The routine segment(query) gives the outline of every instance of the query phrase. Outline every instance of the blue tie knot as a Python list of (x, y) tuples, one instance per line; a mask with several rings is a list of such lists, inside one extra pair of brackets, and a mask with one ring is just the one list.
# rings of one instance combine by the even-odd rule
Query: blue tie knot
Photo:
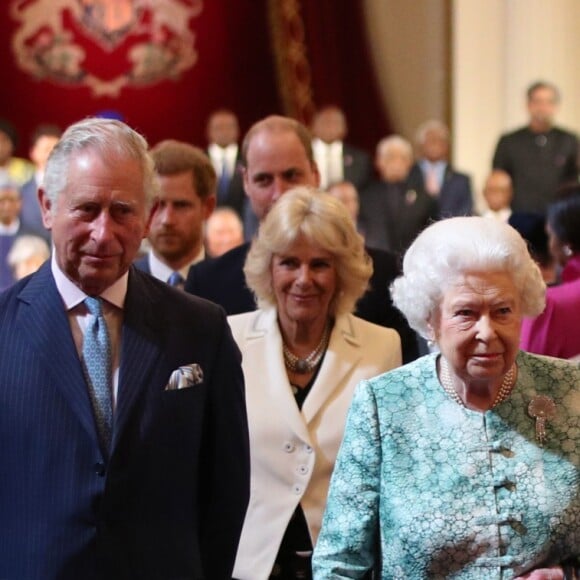
[(169, 277), (167, 281), (169, 285), (174, 286), (179, 286), (183, 284), (184, 283), (184, 279), (182, 275), (178, 272), (177, 271), (172, 273)]
[(102, 299), (98, 297), (93, 297), (87, 296), (85, 300), (85, 304), (90, 313), (97, 318), (103, 315), (102, 310)]

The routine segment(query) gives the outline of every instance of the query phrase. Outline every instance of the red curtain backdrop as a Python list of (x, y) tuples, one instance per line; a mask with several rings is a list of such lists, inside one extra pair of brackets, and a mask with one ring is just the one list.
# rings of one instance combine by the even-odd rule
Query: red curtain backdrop
[[(190, 28), (195, 36), (196, 63), (177, 80), (165, 80), (156, 85), (140, 88), (124, 88), (117, 97), (95, 97), (87, 87), (63, 86), (46, 79), (36, 79), (17, 69), (10, 43), (18, 24), (10, 15), (11, 0), (3, 0), (0, 9), (0, 68), (2, 79), (0, 94), (0, 117), (9, 119), (19, 130), (22, 143), (18, 153), (26, 156), (28, 136), (37, 124), (50, 122), (65, 126), (77, 120), (104, 110), (118, 110), (130, 125), (141, 131), (152, 144), (163, 138), (177, 138), (205, 146), (205, 124), (210, 111), (220, 107), (231, 108), (239, 115), (243, 131), (256, 120), (272, 112), (281, 112), (271, 54), (266, 5), (266, 0), (203, 0), (201, 13), (190, 21)], [(114, 77), (127, 67), (129, 45), (136, 40), (129, 39), (111, 52), (104, 50), (87, 35), (78, 34), (78, 26), (74, 33), (76, 42), (84, 48), (94, 70), (102, 76)], [(19, 0), (27, 7), (36, 0)], [(72, 27), (70, 13), (64, 12), (67, 21)], [(190, 0), (171, 0), (187, 5)]]
[[(115, 4), (96, 0), (4, 0), (0, 7), (0, 69), (2, 77), (0, 96), (0, 117), (8, 119), (16, 126), (21, 137), (20, 155), (27, 156), (28, 136), (39, 123), (56, 123), (64, 127), (74, 121), (107, 109), (119, 112), (128, 123), (143, 133), (152, 144), (164, 138), (177, 138), (205, 146), (205, 124), (210, 111), (222, 107), (230, 108), (238, 114), (243, 132), (259, 118), (272, 113), (296, 113), (287, 109), (281, 85), (288, 80), (275, 57), (272, 3), (282, 3), (286, 0), (202, 0), (202, 11), (190, 21), (189, 29), (194, 36), (195, 64), (175, 80), (165, 80), (150, 86), (128, 86), (120, 90), (118, 96), (106, 95), (98, 96), (85, 85), (61, 84), (47, 78), (34, 77), (17, 67), (11, 45), (15, 33), (22, 30), (13, 15), (15, 4), (22, 10), (43, 5), (46, 14), (41, 13), (39, 34), (50, 32), (47, 9), (62, 14), (62, 22), (73, 40), (85, 53), (84, 65), (94, 74), (104, 79), (120, 77), (129, 68), (131, 47), (142, 40), (143, 36), (133, 32), (112, 48), (105, 49), (75, 21), (74, 11), (80, 10), (79, 6)], [(349, 141), (371, 150), (378, 139), (388, 132), (389, 126), (383, 112), (367, 52), (360, 3), (349, 0), (293, 0), (298, 7), (303, 29), (302, 41), (309, 77), (307, 91), (313, 107), (336, 103), (345, 110), (350, 126)], [(190, 7), (200, 0), (141, 0), (140, 5)], [(117, 5), (137, 6), (137, 0), (119, 0)], [(161, 34), (170, 33), (172, 26), (164, 27)], [(151, 19), (150, 15), (144, 21), (147, 25)]]
[(319, 107), (329, 104), (336, 104), (345, 111), (349, 126), (348, 141), (373, 152), (377, 141), (393, 131), (382, 102), (370, 58), (363, 16), (363, 3), (358, 1), (315, 0), (301, 0), (301, 4), (308, 48), (313, 92), (315, 105)]
[(362, 3), (345, 0), (270, 0), (269, 4), (272, 27), (272, 40), (275, 56), (279, 88), (285, 112), (308, 124), (315, 110), (325, 105), (336, 105), (344, 110), (350, 127), (348, 141), (372, 151), (379, 140), (392, 131), (384, 107), (371, 63), (366, 33)]

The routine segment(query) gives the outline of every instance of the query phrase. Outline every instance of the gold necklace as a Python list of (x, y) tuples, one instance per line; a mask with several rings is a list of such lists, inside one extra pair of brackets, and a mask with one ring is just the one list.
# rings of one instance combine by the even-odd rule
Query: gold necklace
[[(447, 361), (442, 355), (440, 361), (440, 381), (441, 385), (447, 394), (457, 403), (464, 407), (466, 406), (464, 402), (455, 389), (453, 383)], [(507, 399), (515, 385), (516, 371), (517, 368), (515, 362), (503, 378), (500, 388), (491, 406), (492, 409)]]
[(316, 368), (325, 352), (328, 345), (330, 334), (330, 325), (327, 323), (320, 341), (316, 348), (304, 358), (299, 357), (290, 351), (285, 342), (283, 342), (283, 353), (285, 366), (290, 371), (299, 374), (306, 374), (311, 372)]

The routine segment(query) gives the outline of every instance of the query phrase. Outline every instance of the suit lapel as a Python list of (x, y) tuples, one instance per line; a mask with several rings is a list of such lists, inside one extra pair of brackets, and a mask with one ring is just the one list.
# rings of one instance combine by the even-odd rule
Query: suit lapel
[(343, 382), (345, 378), (357, 364), (362, 356), (360, 339), (357, 335), (350, 316), (340, 316), (336, 321), (331, 336), (328, 348), (314, 386), (305, 401), (302, 410), (304, 416), (307, 423), (311, 422), (318, 412), (333, 393)]
[(132, 268), (130, 272), (127, 293), (124, 310), (123, 321), (118, 396), (112, 444), (114, 448), (125, 426), (135, 404), (150, 382), (157, 361), (161, 353), (163, 330), (162, 326), (163, 320), (160, 314), (163, 310), (160, 304), (161, 296), (156, 293), (154, 287), (150, 285), (142, 284), (140, 279), (143, 275)]
[(22, 304), (19, 314), (19, 326), (25, 333), (33, 348), (42, 360), (51, 384), (60, 391), (97, 447), (98, 439), (86, 381), (72, 334), (68, 317), (51, 272), (50, 261), (47, 261), (22, 290), (18, 297)]
[[(276, 309), (269, 309), (258, 313), (246, 335), (246, 346), (247, 360), (253, 361), (248, 382), (253, 381), (263, 383), (266, 377), (267, 384), (265, 388), (277, 412), (294, 432), (304, 441), (310, 441), (307, 427), (302, 414), (296, 403), (285, 369), (282, 352), (282, 341), (277, 322)], [(256, 364), (257, 361), (263, 361), (263, 364)]]

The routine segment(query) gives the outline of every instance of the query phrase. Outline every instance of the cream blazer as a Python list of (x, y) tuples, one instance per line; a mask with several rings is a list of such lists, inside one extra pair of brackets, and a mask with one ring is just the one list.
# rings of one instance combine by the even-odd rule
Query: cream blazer
[(314, 545), (319, 534), (330, 478), (343, 433), (347, 413), (355, 387), (360, 380), (376, 376), (401, 364), (401, 343), (396, 331), (370, 323), (350, 315), (338, 317), (330, 337), (329, 346), (315, 382), (300, 411), (297, 407), (284, 366), (281, 335), (278, 327), (276, 310), (272, 308), (227, 317), (236, 341), (242, 353), (250, 436), (251, 472), (251, 496), (241, 536), (233, 577), (242, 580), (259, 580), (268, 578), (288, 523), (299, 502), (302, 506)]

